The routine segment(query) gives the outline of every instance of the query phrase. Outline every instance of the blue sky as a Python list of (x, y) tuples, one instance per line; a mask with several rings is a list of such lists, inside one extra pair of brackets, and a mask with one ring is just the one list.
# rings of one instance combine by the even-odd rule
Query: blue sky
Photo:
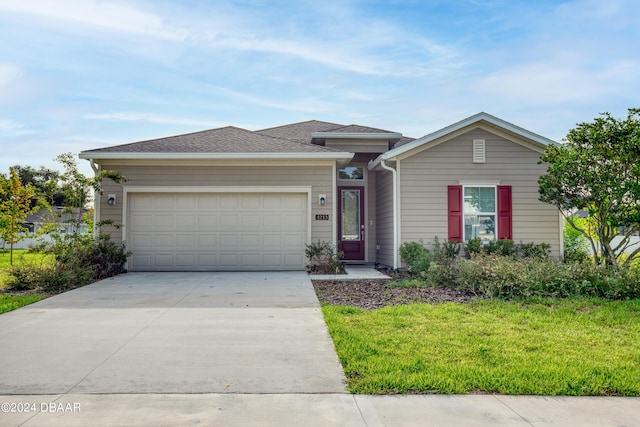
[[(230, 125), (254, 129), (313, 119), (349, 124), (356, 123), (400, 132), (417, 138), (482, 110), (558, 142), (578, 122), (590, 121), (604, 110), (623, 118), (630, 107), (640, 107), (640, 3), (636, 0), (584, 0), (562, 1), (475, 0), (341, 1), (194, 0), (188, 1), (0, 0), (0, 173), (15, 164), (58, 168), (52, 159), (58, 154)], [(84, 173), (91, 173), (86, 161), (80, 161)]]

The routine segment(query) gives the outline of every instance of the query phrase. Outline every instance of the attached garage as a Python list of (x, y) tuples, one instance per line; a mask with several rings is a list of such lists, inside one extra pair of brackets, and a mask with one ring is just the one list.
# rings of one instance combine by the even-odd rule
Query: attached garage
[(310, 237), (309, 220), (309, 194), (300, 192), (235, 192), (129, 192), (125, 197), (127, 206), (126, 237), (131, 255), (128, 268), (132, 271), (207, 271), (260, 270), (304, 270), (304, 248)]

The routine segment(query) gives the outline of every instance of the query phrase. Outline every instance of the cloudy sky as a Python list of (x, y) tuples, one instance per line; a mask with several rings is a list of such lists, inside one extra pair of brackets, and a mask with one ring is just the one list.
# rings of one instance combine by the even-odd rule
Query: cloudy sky
[[(0, 0), (0, 173), (13, 164), (56, 167), (53, 158), (58, 154), (230, 125), (254, 129), (313, 119), (349, 124), (356, 123), (400, 132), (417, 138), (482, 110), (559, 142), (576, 123), (590, 121), (604, 110), (623, 118), (628, 107), (640, 107), (640, 2), (636, 0), (404, 0), (388, 1), (328, 0), (121, 0)], [(84, 172), (91, 173), (86, 161), (80, 161)]]

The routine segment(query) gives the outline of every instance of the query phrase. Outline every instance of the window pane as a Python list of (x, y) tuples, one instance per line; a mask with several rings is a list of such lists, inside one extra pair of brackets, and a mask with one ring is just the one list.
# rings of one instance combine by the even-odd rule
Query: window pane
[(363, 167), (357, 166), (353, 166), (351, 167), (347, 167), (339, 170), (338, 178), (341, 180), (363, 180), (364, 176), (364, 171)]
[(341, 240), (360, 240), (360, 190), (342, 190), (342, 202), (341, 223), (342, 233)]
[(495, 190), (492, 186), (491, 188), (485, 187), (481, 187), (479, 190), (479, 202), (480, 212), (495, 212)]
[(482, 212), (491, 213), (495, 212), (495, 187), (464, 187), (464, 209), (465, 213), (478, 213)]
[(465, 240), (479, 238), (482, 240), (495, 240), (495, 215), (465, 214), (464, 218), (465, 226)]

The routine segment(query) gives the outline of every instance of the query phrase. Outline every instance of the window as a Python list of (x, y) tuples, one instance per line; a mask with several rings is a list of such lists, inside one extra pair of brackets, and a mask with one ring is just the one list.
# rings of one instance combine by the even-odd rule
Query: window
[(355, 180), (360, 181), (364, 180), (364, 168), (361, 166), (352, 166), (340, 169), (338, 175), (338, 179), (343, 180)]
[(492, 240), (496, 240), (496, 188), (492, 186), (490, 187), (474, 187), (464, 186), (463, 191), (464, 234), (464, 240), (474, 239), (479, 238), (484, 241)]
[(459, 242), (475, 238), (479, 238), (486, 241), (498, 239), (512, 239), (512, 186), (472, 185), (465, 186), (459, 185), (448, 186), (448, 239)]

